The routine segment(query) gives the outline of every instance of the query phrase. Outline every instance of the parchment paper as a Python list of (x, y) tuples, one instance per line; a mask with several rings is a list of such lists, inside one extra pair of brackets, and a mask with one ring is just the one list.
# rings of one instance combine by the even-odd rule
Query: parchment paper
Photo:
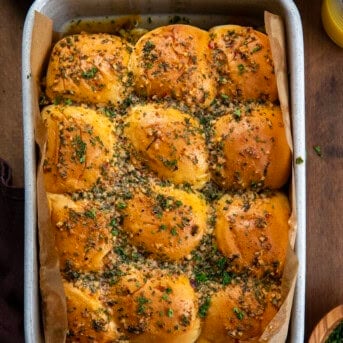
[[(58, 255), (55, 246), (54, 234), (51, 225), (49, 208), (43, 178), (42, 166), (44, 158), (39, 161), (37, 176), (37, 198), (38, 220), (40, 275), (39, 273), (43, 318), (45, 343), (59, 343), (64, 342), (67, 330), (66, 303), (60, 272)], [(46, 141), (46, 131), (40, 115), (38, 99), (39, 99), (39, 86), (43, 68), (48, 59), (51, 48), (52, 36), (52, 21), (48, 18), (36, 11), (34, 21), (31, 55), (31, 75), (33, 82), (33, 94), (35, 126), (35, 138), (39, 148), (41, 156), (44, 154)]]
[[(40, 283), (45, 341), (49, 343), (64, 343), (67, 330), (66, 303), (59, 267), (58, 255), (55, 247), (54, 236), (50, 220), (50, 213), (43, 181), (42, 164), (43, 158), (41, 158), (38, 168), (37, 185), (38, 227), (39, 231)], [(282, 282), (282, 295), (283, 303), (279, 311), (260, 338), (260, 342), (267, 342), (280, 343), (286, 340), (297, 272), (298, 262), (293, 250), (296, 232), (296, 208), (294, 186), (294, 171), (292, 167), (292, 173), (290, 198), (293, 211), (289, 222), (290, 226), (290, 246), (288, 250)], [(36, 120), (35, 137), (42, 157), (44, 155), (46, 140), (46, 133), (40, 115), (38, 102), (40, 81), (51, 47), (53, 34), (52, 29), (52, 21), (36, 11), (34, 21), (31, 57), (31, 64), (33, 87), (34, 116)], [(289, 110), (289, 104), (285, 38), (283, 24), (280, 17), (265, 11), (265, 27), (270, 39), (279, 94), (280, 104), (286, 129), (287, 141), (293, 152)]]
[[(282, 295), (283, 303), (277, 314), (267, 327), (260, 340), (274, 343), (285, 342), (287, 337), (296, 280), (298, 268), (298, 260), (293, 250), (297, 231), (296, 222), (296, 203), (294, 187), (295, 187), (294, 178), (294, 169), (292, 164), (291, 174), (290, 191), (290, 197), (292, 212), (289, 221), (290, 230), (289, 233), (290, 244), (288, 249), (284, 271), (282, 279)], [(266, 11), (264, 16), (266, 31), (269, 37), (274, 65), (276, 77), (279, 99), (285, 127), (287, 142), (293, 153), (293, 147), (290, 118), (289, 101), (289, 93), (287, 71), (287, 63), (286, 58), (287, 54), (284, 27), (282, 18)]]

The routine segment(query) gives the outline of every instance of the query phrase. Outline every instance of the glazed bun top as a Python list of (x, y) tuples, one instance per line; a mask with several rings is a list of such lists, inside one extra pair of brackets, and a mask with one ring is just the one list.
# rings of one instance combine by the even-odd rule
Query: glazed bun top
[(42, 114), (42, 118), (47, 129), (47, 141), (46, 145), (45, 158), (43, 166), (45, 184), (47, 192), (57, 193), (72, 192), (91, 188), (96, 181), (101, 175), (101, 171), (109, 162), (112, 157), (115, 140), (113, 124), (105, 117), (93, 110), (78, 106), (73, 106), (51, 105), (43, 109)]
[(85, 343), (90, 341), (97, 342), (113, 342), (120, 337), (119, 335), (116, 324), (108, 314), (104, 304), (99, 300), (102, 295), (97, 292), (93, 292), (86, 288), (81, 288), (74, 286), (71, 282), (65, 281), (63, 283), (67, 304), (68, 331), (67, 335), (66, 342), (81, 342)]
[[(110, 299), (113, 304), (113, 309), (114, 317), (123, 334), (123, 339), (127, 339), (129, 342), (140, 343), (148, 342), (155, 343), (179, 343), (177, 342), (190, 343), (195, 342), (200, 332), (200, 321), (197, 315), (197, 297), (187, 277), (183, 275), (175, 276), (161, 275), (148, 278), (143, 286), (128, 295), (119, 295), (114, 292)], [(130, 275), (125, 277), (130, 279)], [(116, 288), (115, 284), (112, 288)]]
[(109, 229), (110, 215), (109, 211), (100, 209), (98, 204), (93, 201), (86, 200), (74, 201), (68, 196), (57, 194), (48, 193), (48, 198), (51, 214), (51, 220), (55, 235), (55, 242), (59, 257), (61, 270), (70, 269), (82, 271), (96, 271), (102, 269), (104, 256), (112, 250), (112, 236)]
[(84, 33), (65, 37), (57, 42), (52, 51), (48, 67), (46, 81), (46, 94), (52, 100), (61, 98), (70, 99), (78, 102), (101, 103), (106, 104), (110, 103), (115, 105), (123, 101), (129, 93), (129, 80), (127, 68), (131, 47), (127, 42), (116, 36), (107, 34), (88, 34)]
[(163, 98), (167, 96), (179, 100), (183, 101), (189, 105), (196, 105), (202, 107), (206, 107), (211, 103), (214, 98), (216, 93), (215, 74), (211, 67), (211, 52), (209, 48), (209, 33), (193, 26), (176, 24), (157, 28), (145, 34), (136, 44), (133, 52), (130, 58), (129, 67), (133, 74), (134, 78), (134, 87), (138, 93), (151, 97)]
[(291, 152), (286, 139), (285, 127), (283, 121), (282, 114), (279, 106), (260, 105), (254, 103), (244, 106), (239, 106), (230, 110), (228, 114), (221, 117), (214, 123), (214, 132), (212, 140), (212, 168), (213, 176), (218, 184), (225, 188), (231, 189), (264, 188), (277, 189), (282, 187), (287, 181), (289, 176), (291, 159)]
[(152, 189), (149, 193), (144, 193), (138, 190), (128, 202), (127, 207), (123, 210), (124, 214), (123, 228), (129, 235), (129, 240), (135, 245), (143, 248), (154, 256), (161, 259), (178, 260), (187, 256), (191, 251), (197, 247), (206, 230), (207, 208), (205, 200), (199, 195), (195, 193), (191, 193), (171, 187), (161, 187), (153, 184)]
[(216, 205), (216, 213), (217, 219), (215, 227), (215, 235), (219, 250), (226, 256), (232, 260), (232, 267), (239, 271), (248, 270), (259, 276), (267, 273), (275, 275), (281, 275), (284, 267), (289, 240), (289, 229), (288, 220), (290, 216), (290, 208), (288, 200), (286, 196), (280, 192), (261, 194), (249, 192), (242, 195), (225, 195), (220, 199)]
[(131, 108), (126, 119), (124, 132), (132, 146), (131, 158), (136, 165), (140, 163), (148, 165), (152, 171), (156, 172), (160, 179), (169, 180), (177, 184), (188, 183), (196, 188), (200, 188), (209, 180), (208, 161), (208, 154), (203, 133), (197, 119), (176, 109), (158, 104), (150, 104), (144, 105), (138, 105)]
[(273, 63), (268, 36), (249, 27), (245, 27), (234, 25), (225, 25), (212, 28), (209, 32), (211, 39), (210, 45), (214, 53), (214, 62), (218, 70), (219, 76), (219, 94), (223, 94), (228, 96), (233, 99), (250, 100), (260, 99), (272, 101), (278, 100), (278, 94)]
[(276, 305), (281, 298), (280, 293), (278, 288), (274, 286), (266, 288), (258, 284), (251, 282), (247, 282), (244, 286), (237, 284), (229, 286), (213, 295), (210, 302), (210, 306), (202, 327), (201, 335), (197, 342), (200, 343), (234, 343), (238, 341), (258, 342), (260, 337), (268, 324), (273, 318), (277, 312), (278, 308)]

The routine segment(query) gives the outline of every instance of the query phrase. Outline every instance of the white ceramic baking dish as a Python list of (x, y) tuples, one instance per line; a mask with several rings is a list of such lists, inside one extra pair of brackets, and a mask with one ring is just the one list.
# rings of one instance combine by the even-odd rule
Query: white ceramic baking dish
[[(105, 16), (138, 14), (165, 17), (171, 17), (175, 15), (193, 18), (192, 23), (209, 27), (223, 23), (223, 18), (246, 17), (251, 17), (263, 23), (263, 11), (267, 10), (282, 17), (285, 23), (287, 44), (290, 93), (290, 103), (294, 152), (294, 158), (300, 156), (305, 159), (305, 138), (304, 61), (303, 38), (301, 20), (295, 4), (289, 0), (147, 0), (36, 0), (27, 14), (23, 35), (22, 58), (23, 112), (24, 132), (25, 180), (25, 308), (25, 338), (27, 343), (38, 343), (43, 341), (41, 325), (39, 287), (38, 276), (37, 214), (36, 199), (36, 162), (34, 132), (34, 110), (37, 106), (38, 99), (34, 90), (34, 80), (30, 77), (31, 71), (30, 61), (32, 44), (32, 34), (35, 10), (51, 18), (54, 23), (54, 30), (58, 32), (66, 22), (74, 18), (83, 17)], [(300, 343), (304, 342), (305, 282), (306, 250), (306, 184), (305, 163), (295, 164), (295, 173), (297, 224), (298, 231), (295, 248), (299, 261), (299, 269), (292, 312), (288, 341)]]

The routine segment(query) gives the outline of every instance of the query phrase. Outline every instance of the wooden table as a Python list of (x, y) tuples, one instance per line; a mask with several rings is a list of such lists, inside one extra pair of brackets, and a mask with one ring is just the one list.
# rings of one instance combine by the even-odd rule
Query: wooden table
[[(336, 46), (328, 37), (322, 27), (320, 15), (321, 1), (296, 0), (302, 18), (305, 46), (306, 118), (307, 166), (307, 254), (306, 319), (306, 334), (308, 338), (316, 324), (324, 314), (334, 307), (343, 303), (343, 49)], [(318, 157), (312, 146), (320, 146), (324, 156)]]
[[(305, 46), (306, 110), (307, 160), (307, 282), (306, 305), (306, 337), (309, 337), (312, 330), (321, 317), (332, 308), (343, 302), (343, 233), (342, 229), (343, 215), (343, 70), (343, 49), (338, 48), (326, 35), (321, 25), (320, 12), (320, 1), (296, 0), (303, 22)], [(1, 48), (0, 59), (0, 156), (8, 160), (14, 169), (14, 180), (17, 185), (23, 185), (22, 127), (21, 112), (21, 81), (20, 77), (21, 49), (21, 38), (24, 16), (31, 1), (25, 0), (18, 1), (1, 0), (0, 13), (2, 19), (0, 23), (0, 44)], [(320, 146), (324, 156), (318, 157), (312, 146)]]

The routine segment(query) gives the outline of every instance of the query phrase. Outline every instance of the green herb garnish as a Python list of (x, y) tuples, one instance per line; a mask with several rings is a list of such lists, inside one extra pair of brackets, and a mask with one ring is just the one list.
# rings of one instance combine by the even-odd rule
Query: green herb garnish
[(86, 150), (87, 146), (85, 142), (82, 140), (81, 136), (77, 136), (73, 139), (72, 144), (72, 145), (75, 149), (76, 156), (78, 157), (80, 163), (84, 163), (86, 158)]
[(124, 209), (128, 206), (127, 205), (125, 202), (118, 202), (117, 205), (117, 207), (119, 210)]
[(319, 157), (322, 157), (323, 153), (322, 155), (322, 150), (320, 146), (318, 145), (314, 146), (313, 147), (313, 148), (316, 153)]
[(146, 308), (146, 306), (144, 306), (150, 302), (151, 301), (143, 296), (141, 296), (136, 299), (136, 300), (138, 304), (138, 306), (137, 313), (140, 314), (145, 314)]
[(86, 217), (93, 219), (97, 218), (96, 217), (96, 210), (94, 209), (90, 209), (92, 210), (88, 210), (84, 213)]
[(93, 67), (91, 68), (86, 71), (82, 72), (82, 74), (81, 74), (83, 78), (87, 79), (91, 79), (95, 77), (95, 76), (98, 72), (99, 71), (97, 67)]
[(155, 44), (150, 41), (147, 41), (144, 45), (143, 49), (144, 53), (150, 53), (152, 49), (153, 50), (155, 48)]
[(328, 338), (326, 339), (325, 343), (342, 343), (343, 341), (343, 321), (341, 321), (333, 330), (330, 334)]
[(238, 308), (236, 307), (232, 309), (234, 310), (233, 311), (238, 319), (241, 320), (244, 318), (244, 312)]
[(233, 115), (235, 120), (238, 121), (241, 119), (241, 110), (239, 109), (235, 109)]
[(251, 52), (254, 53), (260, 51), (262, 48), (262, 46), (260, 45), (256, 45)]
[(243, 64), (239, 64), (237, 67), (239, 72), (239, 76), (240, 75), (245, 71), (245, 68)]
[(167, 316), (170, 318), (174, 317), (173, 316), (173, 311), (170, 307), (167, 311)]
[(297, 157), (295, 162), (296, 162), (297, 165), (301, 164), (305, 161), (301, 158), (303, 157), (298, 156), (300, 157)]
[(195, 278), (198, 283), (206, 282), (208, 279), (207, 275), (203, 272), (198, 272), (200, 273), (195, 274)]
[(199, 308), (199, 309), (198, 313), (201, 318), (205, 318), (209, 309), (209, 308), (211, 304), (211, 299), (210, 297), (206, 297), (203, 303), (202, 304)]

